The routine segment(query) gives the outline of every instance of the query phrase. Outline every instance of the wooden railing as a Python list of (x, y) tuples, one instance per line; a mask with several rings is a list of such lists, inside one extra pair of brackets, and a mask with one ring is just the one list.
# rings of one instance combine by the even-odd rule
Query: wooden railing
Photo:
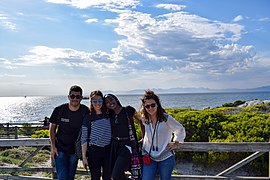
[[(206, 152), (210, 151), (219, 152), (254, 152), (253, 154), (244, 159), (238, 163), (230, 167), (214, 176), (190, 175), (173, 175), (172, 179), (190, 180), (199, 179), (209, 180), (216, 179), (269, 179), (269, 177), (249, 177), (231, 176), (232, 172), (246, 164), (265, 153), (270, 152), (270, 143), (262, 142), (253, 142), (245, 143), (247, 142), (239, 143), (221, 143), (199, 142), (187, 142), (178, 145), (177, 151), (183, 151)], [(7, 147), (30, 146), (34, 146), (38, 149), (34, 152), (27, 158), (28, 160), (36, 154), (37, 154), (40, 149), (45, 146), (49, 146), (50, 144), (48, 137), (43, 139), (0, 139), (0, 147)], [(7, 173), (28, 171), (31, 172), (37, 171), (44, 172), (53, 172), (53, 168), (36, 168), (24, 167), (24, 164), (28, 161), (26, 160), (18, 167), (0, 167), (0, 172), (7, 172)], [(87, 172), (83, 170), (78, 170), (77, 173), (82, 174), (87, 174)], [(4, 175), (0, 175), (0, 179), (3, 178)], [(13, 179), (17, 179), (14, 176)]]
[(3, 138), (12, 139), (17, 139), (20, 137), (19, 131), (20, 130), (24, 129), (27, 132), (29, 132), (29, 134), (24, 134), (24, 136), (21, 136), (22, 137), (29, 136), (31, 133), (32, 132), (43, 129), (48, 129), (48, 124), (44, 125), (44, 123), (40, 122), (41, 123), (36, 122), (38, 123), (0, 123), (0, 138), (5, 139)]

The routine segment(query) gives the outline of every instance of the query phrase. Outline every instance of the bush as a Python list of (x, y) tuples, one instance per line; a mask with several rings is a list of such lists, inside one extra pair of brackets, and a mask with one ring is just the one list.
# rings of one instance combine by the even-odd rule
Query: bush
[(31, 138), (49, 138), (49, 130), (37, 130), (39, 131), (35, 131), (35, 132), (32, 136), (31, 134)]
[[(184, 109), (165, 109), (171, 115), (185, 127), (186, 133), (186, 137), (185, 141), (190, 142), (270, 142), (270, 104), (262, 104), (247, 108), (233, 107), (243, 102), (244, 101), (236, 101), (228, 107), (223, 106), (218, 108), (200, 110)], [(241, 160), (246, 157), (250, 153), (215, 153), (211, 152), (205, 153), (193, 152), (185, 153), (177, 152), (177, 159), (184, 159), (188, 160), (192, 159), (193, 161), (207, 165), (212, 164), (212, 165), (224, 162), (228, 162), (230, 164)], [(260, 175), (265, 176), (267, 175), (268, 171), (267, 163), (263, 163), (268, 161), (267, 156), (263, 156), (253, 161), (249, 164), (254, 172), (260, 172)]]

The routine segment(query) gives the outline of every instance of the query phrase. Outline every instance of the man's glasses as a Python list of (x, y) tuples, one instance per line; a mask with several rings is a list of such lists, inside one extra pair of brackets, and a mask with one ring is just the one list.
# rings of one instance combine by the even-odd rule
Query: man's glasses
[(155, 108), (156, 107), (156, 103), (151, 103), (153, 104), (148, 104), (144, 106), (147, 110), (148, 109), (151, 107), (151, 108)]
[(82, 96), (80, 95), (76, 95), (72, 94), (69, 96), (71, 99), (76, 99), (74, 98), (78, 99), (81, 99)]
[(92, 102), (94, 104), (100, 103), (101, 105), (103, 103), (103, 99), (93, 99)]

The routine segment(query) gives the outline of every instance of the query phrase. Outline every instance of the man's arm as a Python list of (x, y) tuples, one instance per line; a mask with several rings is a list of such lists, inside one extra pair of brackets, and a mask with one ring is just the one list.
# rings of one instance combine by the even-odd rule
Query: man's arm
[(57, 125), (53, 123), (50, 123), (49, 130), (49, 132), (50, 136), (49, 134), (51, 146), (51, 157), (53, 161), (56, 154), (58, 157), (58, 152), (56, 147), (55, 145), (56, 133), (56, 129)]
[(86, 141), (83, 145), (82, 143), (82, 159), (84, 168), (87, 170), (88, 163), (86, 153), (87, 155), (87, 143)]

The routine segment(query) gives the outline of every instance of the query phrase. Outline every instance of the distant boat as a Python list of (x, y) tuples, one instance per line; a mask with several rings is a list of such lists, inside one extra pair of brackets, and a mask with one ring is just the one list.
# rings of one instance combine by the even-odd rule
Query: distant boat
[(26, 98), (28, 96), (23, 96)]
[(90, 98), (88, 97), (83, 97), (83, 99), (87, 99), (86, 100)]

